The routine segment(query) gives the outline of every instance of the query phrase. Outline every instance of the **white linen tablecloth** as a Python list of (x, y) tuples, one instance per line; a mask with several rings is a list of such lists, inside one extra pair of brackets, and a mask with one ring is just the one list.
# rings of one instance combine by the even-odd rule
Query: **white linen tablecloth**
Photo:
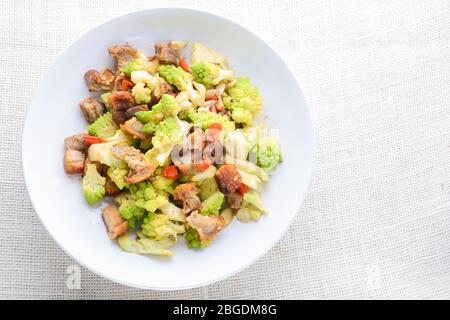
[[(376, 298), (450, 298), (450, 1), (438, 1), (154, 1), (1, 1), (0, 6), (0, 250), (0, 298), (81, 298), (206, 299), (245, 298), (249, 299)], [(199, 289), (168, 292), (138, 290), (113, 283), (82, 268), (80, 289), (69, 289), (67, 268), (76, 263), (55, 244), (39, 221), (28, 198), (21, 171), (20, 158), (21, 129), (32, 93), (40, 78), (60, 51), (84, 31), (105, 20), (133, 10), (159, 6), (187, 6), (214, 12), (235, 20), (259, 35), (279, 51), (298, 78), (314, 118), (316, 137), (316, 157), (312, 183), (303, 206), (289, 231), (275, 247), (254, 265), (224, 281)]]

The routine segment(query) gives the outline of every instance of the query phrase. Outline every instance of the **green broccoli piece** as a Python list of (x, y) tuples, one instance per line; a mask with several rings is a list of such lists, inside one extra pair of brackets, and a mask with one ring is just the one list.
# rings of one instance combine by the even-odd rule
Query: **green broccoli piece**
[(119, 194), (115, 199), (119, 206), (119, 212), (123, 219), (127, 220), (129, 227), (135, 227), (136, 223), (142, 219), (145, 213), (145, 209), (137, 206), (133, 197), (129, 192)]
[(97, 171), (95, 164), (86, 164), (87, 168), (84, 176), (82, 181), (82, 185), (83, 193), (89, 205), (92, 205), (98, 202), (105, 194), (105, 185), (106, 179), (100, 175)]
[(219, 191), (217, 191), (212, 194), (206, 199), (202, 202), (202, 206), (201, 213), (204, 215), (218, 215), (224, 200), (224, 195)]
[[(146, 130), (147, 123), (143, 129), (145, 133), (154, 133), (154, 138), (158, 136), (161, 137), (168, 137), (172, 139), (170, 140), (177, 141), (181, 139), (182, 133), (180, 129), (180, 127), (177, 121), (174, 117), (168, 117), (159, 123), (155, 126), (148, 128), (151, 128), (151, 130)], [(154, 146), (158, 143), (155, 143), (152, 138), (152, 143)]]
[(204, 240), (200, 239), (199, 235), (196, 229), (192, 228), (188, 228), (185, 234), (185, 238), (187, 242), (187, 246), (192, 249), (202, 249), (208, 246), (212, 241), (212, 239)]
[(168, 201), (166, 196), (161, 195), (157, 193), (157, 192), (150, 181), (144, 181), (139, 183), (130, 185), (130, 192), (135, 204), (139, 207), (144, 209), (150, 212), (155, 212), (160, 206), (165, 204)]
[(175, 181), (172, 179), (167, 178), (161, 175), (158, 175), (153, 178), (152, 179), (152, 183), (154, 187), (158, 190), (166, 192), (171, 193), (174, 191), (175, 186)]
[(128, 62), (129, 63), (122, 68), (121, 72), (125, 74), (126, 76), (131, 77), (131, 74), (133, 71), (142, 70), (142, 66), (138, 59), (135, 59)]
[(125, 182), (124, 178), (128, 175), (129, 171), (126, 166), (120, 167), (112, 166), (108, 168), (107, 173), (107, 174), (110, 178), (117, 186), (121, 190), (129, 187), (129, 184)]
[(149, 213), (144, 219), (141, 228), (141, 233), (145, 236), (152, 239), (157, 240), (161, 240), (170, 237), (176, 237), (180, 233), (184, 233), (185, 231), (184, 226), (179, 224), (174, 223), (164, 214)]
[(107, 112), (101, 116), (91, 124), (88, 127), (88, 133), (91, 135), (96, 136), (102, 138), (108, 138), (114, 135), (118, 129), (118, 127), (112, 118), (112, 114), (111, 112)]
[(166, 80), (169, 84), (174, 85), (180, 90), (184, 90), (191, 86), (192, 76), (180, 67), (176, 67), (173, 65), (160, 65), (158, 68), (159, 75)]
[(188, 116), (195, 126), (200, 127), (205, 130), (213, 123), (220, 123), (224, 129), (234, 129), (235, 127), (234, 122), (229, 119), (226, 115), (222, 115), (212, 112), (195, 112), (191, 111), (193, 112), (189, 112)]
[(177, 115), (180, 110), (180, 107), (173, 96), (166, 94), (164, 94), (158, 103), (152, 107), (152, 110), (148, 111), (141, 111), (134, 113), (138, 120), (144, 123), (150, 123), (149, 127), (153, 125), (153, 126), (157, 124), (165, 118), (171, 116)]
[(218, 187), (217, 183), (214, 177), (210, 178), (208, 178), (203, 180), (198, 183), (200, 190), (199, 196), (202, 201), (205, 200), (217, 191), (219, 190)]
[(255, 116), (258, 114), (262, 106), (262, 98), (257, 88), (251, 85), (249, 77), (240, 77), (232, 87), (227, 89), (222, 96), (222, 98), (225, 108), (231, 111), (233, 120), (237, 123), (250, 124)]
[(281, 151), (277, 142), (277, 140), (270, 137), (262, 137), (257, 141), (256, 148), (256, 157), (257, 165), (266, 170), (274, 170), (281, 161), (282, 163), (282, 156)]
[(192, 74), (194, 78), (194, 80), (205, 85), (206, 88), (210, 88), (225, 80), (231, 80), (233, 77), (233, 71), (223, 69), (213, 63), (209, 62), (202, 61), (191, 65)]
[(108, 101), (109, 95), (112, 93), (110, 92), (105, 92), (101, 94), (100, 93), (100, 98), (107, 108), (110, 109), (110, 106)]
[(152, 98), (151, 93), (151, 89), (147, 88), (144, 83), (136, 83), (133, 87), (131, 93), (133, 96), (137, 104), (149, 104)]

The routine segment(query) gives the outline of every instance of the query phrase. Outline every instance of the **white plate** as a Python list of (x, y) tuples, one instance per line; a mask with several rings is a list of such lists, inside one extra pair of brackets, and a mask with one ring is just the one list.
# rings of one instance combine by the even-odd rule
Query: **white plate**
[[(225, 278), (248, 266), (269, 250), (284, 233), (293, 219), (303, 199), (309, 183), (313, 161), (313, 132), (309, 112), (295, 78), (281, 58), (265, 43), (251, 32), (231, 21), (209, 13), (186, 9), (169, 8), (145, 10), (130, 13), (108, 21), (84, 34), (74, 42), (58, 57), (40, 83), (29, 108), (22, 139), (22, 156), (24, 176), (31, 201), (42, 222), (55, 240), (71, 257), (92, 271), (106, 278), (126, 285), (148, 289), (169, 290), (199, 287)], [(181, 39), (200, 42), (226, 55), (238, 75), (248, 75), (259, 88), (264, 100), (263, 113), (269, 116), (269, 125), (279, 128), (284, 161), (280, 168), (264, 189), (263, 198), (270, 212), (258, 222), (246, 224), (235, 222), (218, 235), (211, 246), (201, 251), (188, 250), (183, 243), (175, 245), (173, 258), (159, 258), (129, 254), (121, 251), (116, 242), (108, 240), (101, 218), (100, 205), (91, 208), (86, 204), (81, 191), (80, 178), (64, 174), (62, 158), (64, 137), (86, 130), (86, 123), (77, 105), (79, 100), (90, 95), (83, 80), (84, 72), (90, 69), (100, 69), (113, 63), (106, 50), (111, 45), (127, 42), (148, 54), (153, 53), (153, 42)]]

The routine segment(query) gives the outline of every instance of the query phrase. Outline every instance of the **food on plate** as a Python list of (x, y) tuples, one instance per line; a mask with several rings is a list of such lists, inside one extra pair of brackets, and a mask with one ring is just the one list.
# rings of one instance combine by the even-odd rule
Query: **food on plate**
[(166, 43), (156, 43), (154, 55), (148, 56), (128, 44), (111, 46), (107, 51), (115, 61), (116, 69), (88, 70), (84, 76), (88, 90), (94, 94), (79, 102), (79, 108), (86, 121), (86, 132), (75, 134), (64, 139), (64, 168), (67, 174), (82, 174), (82, 191), (89, 206), (97, 204), (107, 197), (113, 197), (114, 204), (107, 204), (102, 210), (102, 216), (109, 239), (116, 239), (123, 251), (140, 254), (171, 256), (170, 248), (183, 236), (189, 249), (202, 249), (210, 245), (218, 234), (236, 218), (242, 222), (258, 221), (268, 211), (258, 190), (282, 161), (281, 151), (277, 139), (268, 134), (263, 125), (255, 120), (262, 107), (262, 95), (248, 77), (238, 77), (224, 56), (198, 42), (193, 44), (189, 62), (186, 57), (187, 41), (173, 40)]

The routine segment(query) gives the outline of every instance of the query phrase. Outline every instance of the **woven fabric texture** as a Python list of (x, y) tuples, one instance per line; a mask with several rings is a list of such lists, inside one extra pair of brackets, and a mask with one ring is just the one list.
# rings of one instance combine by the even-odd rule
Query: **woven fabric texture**
[[(324, 1), (167, 1), (0, 1), (0, 149), (0, 298), (99, 299), (208, 299), (315, 299), (450, 298), (450, 54), (450, 1)], [(316, 137), (316, 157), (312, 183), (303, 206), (289, 231), (270, 252), (247, 269), (221, 282), (198, 289), (169, 292), (146, 291), (115, 284), (82, 268), (80, 289), (67, 287), (68, 267), (75, 264), (52, 240), (39, 221), (28, 198), (21, 171), (20, 158), (20, 137), (26, 111), (38, 81), (59, 52), (84, 31), (105, 20), (133, 10), (161, 6), (187, 6), (217, 13), (236, 21), (258, 34), (277, 50), (296, 74), (313, 115)]]

